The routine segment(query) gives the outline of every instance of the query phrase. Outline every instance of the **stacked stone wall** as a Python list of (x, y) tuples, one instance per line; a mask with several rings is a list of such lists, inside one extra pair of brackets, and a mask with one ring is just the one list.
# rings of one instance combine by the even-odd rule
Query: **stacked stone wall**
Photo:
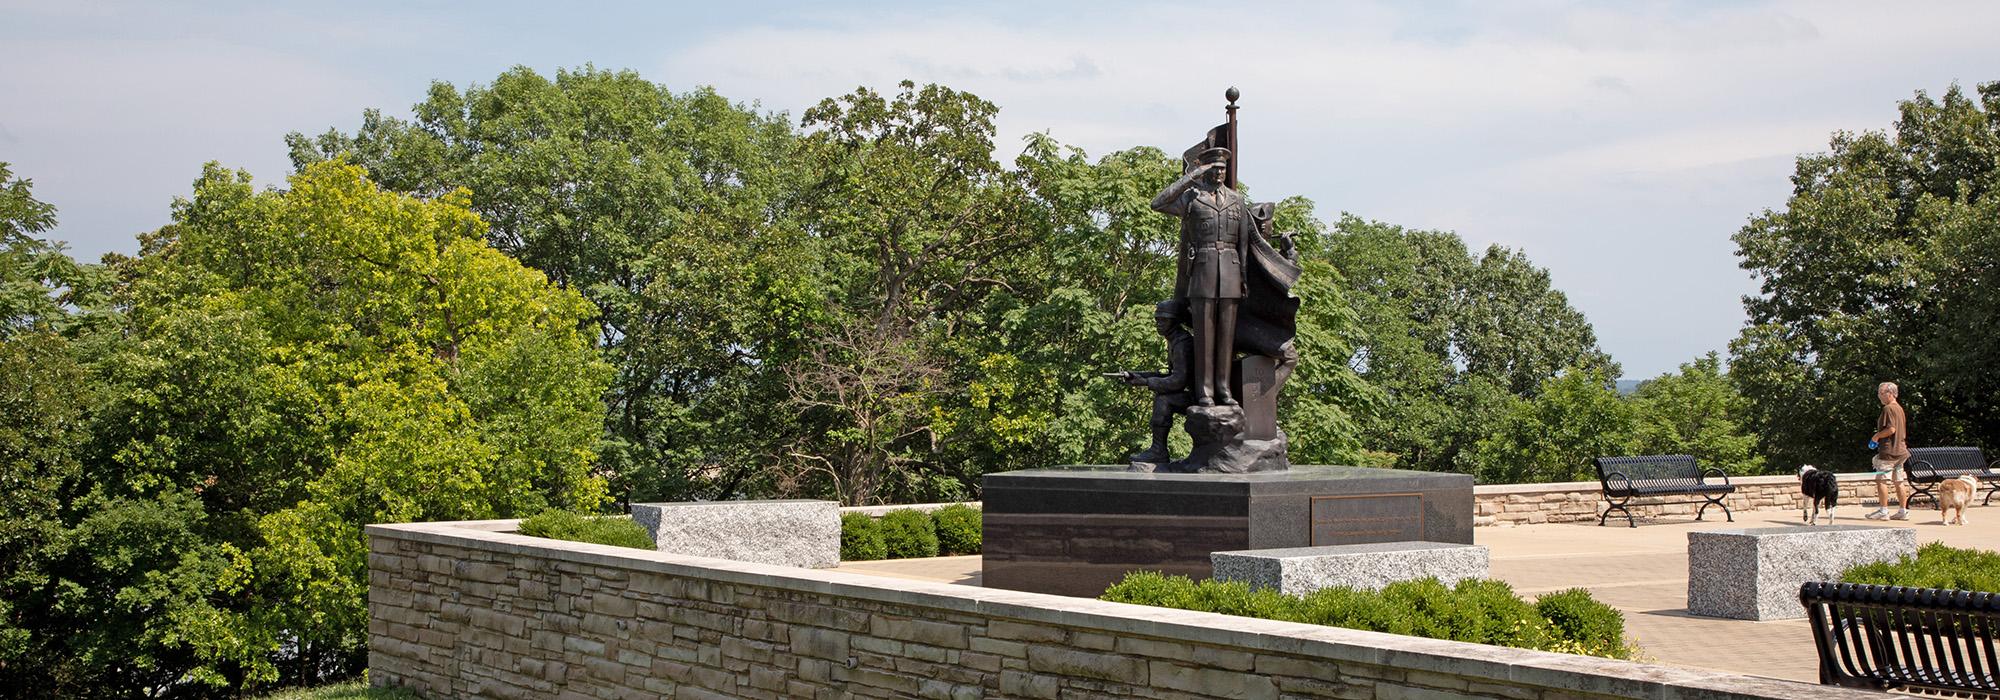
[(1883, 695), (1718, 673), (1054, 596), (707, 559), (519, 536), (497, 523), (370, 526), (370, 682), (409, 688), (427, 697), (934, 698), (1494, 698), (1557, 700), (1609, 697), (1859, 698)]
[[(1540, 484), (1484, 485), (1475, 487), (1475, 526), (1536, 524), (1596, 520), (1607, 508), (1600, 483), (1594, 481)], [(1722, 501), (1734, 512), (1779, 509), (1799, 510), (1805, 502), (1796, 476), (1763, 476), (1730, 478), (1737, 490)], [(1877, 498), (1873, 477), (1865, 474), (1841, 475), (1840, 518), (1858, 518), (1876, 507)], [(1639, 518), (1660, 517), (1693, 519), (1701, 504), (1698, 496), (1679, 496), (1636, 500), (1628, 508)], [(1721, 517), (1717, 509), (1711, 506), (1704, 518)], [(1697, 501), (1692, 503), (1651, 504), (1660, 501)], [(1623, 523), (1624, 513), (1616, 513), (1611, 518)]]

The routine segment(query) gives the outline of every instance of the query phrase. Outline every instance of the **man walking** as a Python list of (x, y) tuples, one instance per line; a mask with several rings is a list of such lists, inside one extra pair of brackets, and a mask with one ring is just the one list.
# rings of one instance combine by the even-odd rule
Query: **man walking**
[[(1883, 406), (1868, 444), (1876, 453), (1872, 460), (1878, 495), (1878, 509), (1866, 515), (1868, 519), (1908, 520), (1907, 503), (1909, 496), (1904, 483), (1905, 476), (1904, 463), (1908, 457), (1906, 416), (1898, 401), (1899, 386), (1892, 382), (1884, 382), (1878, 385), (1877, 396)], [(1898, 496), (1899, 510), (1892, 515), (1887, 512), (1889, 482), (1893, 482)]]

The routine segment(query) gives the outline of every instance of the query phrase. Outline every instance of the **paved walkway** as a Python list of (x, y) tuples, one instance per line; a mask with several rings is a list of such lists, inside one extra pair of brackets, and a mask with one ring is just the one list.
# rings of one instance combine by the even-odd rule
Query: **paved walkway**
[[(1524, 596), (1579, 586), (1590, 589), (1595, 597), (1626, 612), (1627, 634), (1635, 638), (1650, 661), (1817, 683), (1817, 661), (1805, 620), (1754, 622), (1690, 616), (1686, 611), (1687, 533), (1691, 531), (1798, 525), (1800, 521), (1797, 511), (1739, 512), (1733, 524), (1712, 516), (1707, 523), (1682, 518), (1642, 519), (1640, 527), (1563, 524), (1476, 528), (1475, 541), (1490, 548), (1493, 576), (1508, 581)], [(2000, 550), (2000, 506), (1970, 508), (1967, 526), (1942, 526), (1935, 510), (1914, 510), (1910, 521), (1875, 523), (1858, 518), (1868, 509), (1851, 504), (1843, 505), (1841, 524), (1884, 524), (1915, 528), (1919, 542), (1942, 541), (1951, 546)], [(846, 563), (841, 570), (895, 577), (980, 585), (980, 556)]]

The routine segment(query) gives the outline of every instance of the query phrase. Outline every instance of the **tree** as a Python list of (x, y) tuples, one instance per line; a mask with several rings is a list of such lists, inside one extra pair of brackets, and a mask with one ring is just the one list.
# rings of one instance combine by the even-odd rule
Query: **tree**
[(1635, 424), (1630, 454), (1687, 454), (1695, 456), (1702, 465), (1720, 468), (1734, 475), (1760, 474), (1764, 463), (1755, 434), (1748, 433), (1745, 424), (1748, 404), (1722, 370), (1719, 356), (1713, 352), (1679, 367), (1678, 373), (1668, 373), (1642, 383), (1629, 399), (1634, 405)]
[(1462, 458), (1465, 469), (1483, 483), (1519, 483), (1577, 481), (1593, 479), (1593, 457), (1625, 454), (1634, 426), (1633, 407), (1620, 399), (1609, 376), (1601, 369), (1573, 369), (1543, 381), (1533, 399), (1515, 399), (1498, 421), (1493, 433), (1477, 442)]
[(1835, 133), (1827, 153), (1799, 157), (1793, 178), (1794, 191), (1782, 210), (1762, 212), (1735, 234), (1741, 265), (1760, 280), (1760, 292), (1744, 300), (1750, 322), (1731, 346), (1731, 377), (1750, 403), (1750, 427), (1763, 438), (1765, 458), (1775, 464), (1813, 463), (1835, 467), (1861, 465), (1867, 453), (1861, 446), (1877, 410), (1873, 387), (1880, 381), (1899, 381), (1915, 444), (2000, 446), (2000, 362), (2000, 342), (1981, 330), (2000, 309), (2000, 202), (1992, 196), (2000, 177), (2000, 83), (1980, 85), (1977, 102), (1954, 85), (1939, 101), (1920, 93), (1902, 104), (1893, 133)]
[(472, 193), (470, 208), (488, 223), (489, 243), (593, 302), (595, 340), (617, 372), (608, 395), (603, 464), (616, 493), (628, 501), (728, 496), (769, 491), (762, 479), (774, 453), (795, 433), (783, 409), (788, 387), (782, 370), (810, 344), (808, 332), (824, 325), (814, 256), (791, 212), (801, 191), (791, 159), (795, 141), (788, 119), (732, 103), (706, 88), (678, 94), (629, 72), (586, 67), (547, 78), (521, 66), (503, 73), (489, 85), (434, 84), (409, 123), (368, 111), (358, 132), (288, 137), (297, 167), (345, 154), (390, 189), (431, 199), (463, 187)]
[(50, 331), (72, 333), (81, 326), (105, 322), (102, 312), (103, 294), (110, 282), (102, 268), (80, 264), (66, 254), (63, 244), (38, 237), (56, 224), (56, 208), (33, 197), (31, 180), (14, 177), (8, 163), (0, 161), (0, 339), (19, 332)]
[(67, 341), (49, 333), (30, 333), (0, 338), (0, 486), (10, 495), (0, 502), (0, 682), (13, 687), (57, 687), (55, 668), (63, 663), (60, 637), (53, 634), (48, 619), (57, 601), (52, 584), (55, 564), (68, 549), (67, 524), (76, 516), (72, 504), (83, 487), (81, 457), (89, 438), (82, 408), (90, 403), (91, 387), (87, 372), (73, 360)]
[(15, 177), (8, 162), (0, 162), (0, 244), (12, 245), (36, 240), (38, 235), (54, 227), (56, 220), (56, 210), (52, 205), (35, 199), (32, 194), (32, 181)]
[[(936, 459), (938, 437), (933, 422), (943, 359), (937, 349), (964, 330), (966, 321), (992, 291), (1006, 286), (1000, 261), (1025, 241), (1019, 185), (992, 157), (995, 105), (972, 94), (904, 81), (893, 99), (866, 88), (823, 102), (804, 113), (799, 165), (811, 176), (802, 197), (803, 214), (821, 260), (824, 287), (832, 302), (818, 333), (841, 339), (830, 352), (818, 352), (789, 367), (794, 405), (813, 428), (801, 431), (790, 454), (799, 457), (798, 472), (827, 471), (845, 502), (936, 497), (935, 485), (953, 482)], [(873, 388), (863, 392), (840, 389), (817, 380), (848, 375)], [(840, 456), (826, 464), (813, 463), (830, 454)]]
[(246, 175), (209, 166), (167, 228), (149, 239), (120, 295), (130, 335), (91, 359), (103, 396), (93, 408), (94, 451), (85, 459), (93, 513), (76, 525), (63, 590), (72, 657), (87, 660), (102, 687), (177, 692), (308, 682), (359, 672), (365, 638), (366, 551), (361, 529), (366, 523), (524, 516), (549, 507), (594, 508), (605, 498), (604, 483), (591, 475), (608, 373), (581, 329), (589, 303), (483, 244), (484, 225), (459, 191), (428, 202), (379, 190), (357, 166), (333, 162), (306, 166), (283, 191), (254, 192)]
[(1376, 409), (1362, 413), (1361, 435), (1368, 448), (1387, 454), (1397, 467), (1430, 470), (1456, 470), (1473, 444), (1489, 435), (1514, 399), (1534, 396), (1544, 382), (1567, 366), (1616, 377), (1617, 367), (1597, 345), (1588, 321), (1552, 285), (1547, 272), (1533, 266), (1522, 253), (1493, 245), (1481, 256), (1469, 252), (1457, 235), (1448, 232), (1413, 230), (1345, 215), (1310, 256), (1330, 261), (1346, 282), (1345, 292), (1368, 335), (1353, 354), (1353, 369), (1385, 396)]

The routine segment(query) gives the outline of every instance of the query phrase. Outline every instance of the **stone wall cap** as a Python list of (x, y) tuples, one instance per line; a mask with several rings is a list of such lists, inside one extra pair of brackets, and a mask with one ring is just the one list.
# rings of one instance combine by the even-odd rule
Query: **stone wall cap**
[(1744, 537), (1755, 538), (1828, 534), (1833, 533), (1854, 532), (1911, 530), (1907, 527), (1852, 525), (1825, 525), (1819, 526), (1799, 525), (1796, 526), (1734, 529), (1707, 531), (1692, 531), (1687, 533), (1691, 539), (1699, 537)]
[(1487, 549), (1484, 545), (1419, 541), (1398, 541), (1392, 542), (1251, 550), (1219, 551), (1212, 554), (1256, 558), (1270, 558), (1275, 559), (1365, 554), (1391, 552), (1460, 549)]
[(668, 508), (687, 507), (762, 505), (787, 504), (831, 504), (838, 508), (838, 501), (813, 499), (764, 499), (762, 500), (730, 500), (708, 501), (665, 502), (633, 503), (631, 507), (664, 507)]

